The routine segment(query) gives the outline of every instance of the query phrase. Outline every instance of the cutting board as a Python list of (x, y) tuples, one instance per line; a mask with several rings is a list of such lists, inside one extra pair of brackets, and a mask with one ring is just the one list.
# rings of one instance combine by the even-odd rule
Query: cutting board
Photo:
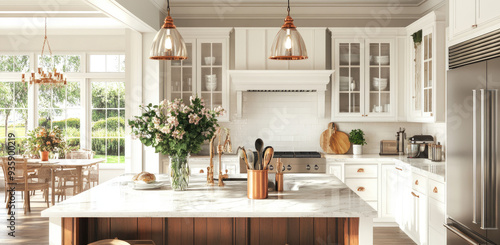
[[(349, 136), (345, 133), (337, 130), (337, 126), (336, 125), (332, 123), (331, 124), (333, 124), (333, 131), (329, 141), (329, 148), (331, 148), (332, 152), (336, 154), (344, 154), (348, 152), (350, 148), (351, 144), (349, 140)], [(329, 126), (330, 127), (330, 123)]]
[(327, 130), (326, 130), (321, 134), (320, 139), (320, 145), (324, 152), (327, 153), (334, 153), (333, 149), (329, 146), (331, 145), (330, 143), (331, 137), (333, 133), (334, 129), (334, 123), (329, 123), (328, 126)]

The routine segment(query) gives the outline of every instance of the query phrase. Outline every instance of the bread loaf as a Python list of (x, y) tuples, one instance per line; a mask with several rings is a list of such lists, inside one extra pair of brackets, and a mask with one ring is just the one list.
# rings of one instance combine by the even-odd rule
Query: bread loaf
[(147, 172), (142, 172), (136, 175), (132, 178), (132, 181), (141, 181), (146, 183), (150, 183), (155, 181), (156, 179), (155, 175), (151, 173)]

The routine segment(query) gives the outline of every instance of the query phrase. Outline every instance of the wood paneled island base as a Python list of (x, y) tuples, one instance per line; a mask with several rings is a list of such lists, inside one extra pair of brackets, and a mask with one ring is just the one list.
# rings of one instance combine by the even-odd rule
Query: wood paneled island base
[(341, 244), (350, 245), (359, 244), (359, 218), (328, 218), (321, 217), (317, 218), (62, 218), (61, 222), (62, 232), (62, 245), (81, 245), (103, 239), (118, 238), (122, 240), (152, 240), (158, 245), (175, 245), (182, 244), (192, 245), (247, 244), (291, 244)]

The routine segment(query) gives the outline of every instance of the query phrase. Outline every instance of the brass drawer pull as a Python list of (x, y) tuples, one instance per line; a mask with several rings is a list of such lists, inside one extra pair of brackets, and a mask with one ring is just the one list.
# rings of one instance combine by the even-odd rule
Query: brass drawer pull
[(200, 173), (204, 173), (204, 170), (202, 169), (200, 169), (199, 173), (202, 174)]
[(395, 167), (396, 169), (397, 170), (402, 171), (402, 168)]
[(365, 190), (365, 188), (363, 187), (358, 187), (357, 191), (360, 192), (366, 191)]
[(438, 191), (437, 187), (434, 187), (433, 191), (434, 193), (438, 193)]
[(356, 171), (359, 173), (362, 173), (366, 171), (362, 168), (360, 168)]
[(417, 179), (415, 182), (415, 185), (419, 185), (419, 181)]
[(410, 193), (415, 197), (419, 198), (419, 195), (417, 195), (413, 192)]

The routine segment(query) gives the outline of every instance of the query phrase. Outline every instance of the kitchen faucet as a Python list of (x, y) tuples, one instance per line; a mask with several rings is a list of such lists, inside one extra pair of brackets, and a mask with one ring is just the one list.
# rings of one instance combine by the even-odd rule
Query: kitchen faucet
[[(227, 128), (218, 128), (214, 135), (210, 141), (210, 164), (207, 168), (207, 185), (214, 186), (214, 180), (213, 175), (214, 171), (213, 160), (214, 150), (213, 143), (216, 137), (218, 137), (217, 151), (219, 158), (219, 169), (218, 186), (224, 186), (223, 179), (228, 177), (227, 173), (228, 171), (226, 168), (226, 174), (222, 175), (222, 169), (221, 158), (223, 153), (232, 152), (232, 145), (230, 135), (230, 130)], [(223, 135), (222, 129), (225, 133), (225, 140), (223, 145), (221, 139)]]

